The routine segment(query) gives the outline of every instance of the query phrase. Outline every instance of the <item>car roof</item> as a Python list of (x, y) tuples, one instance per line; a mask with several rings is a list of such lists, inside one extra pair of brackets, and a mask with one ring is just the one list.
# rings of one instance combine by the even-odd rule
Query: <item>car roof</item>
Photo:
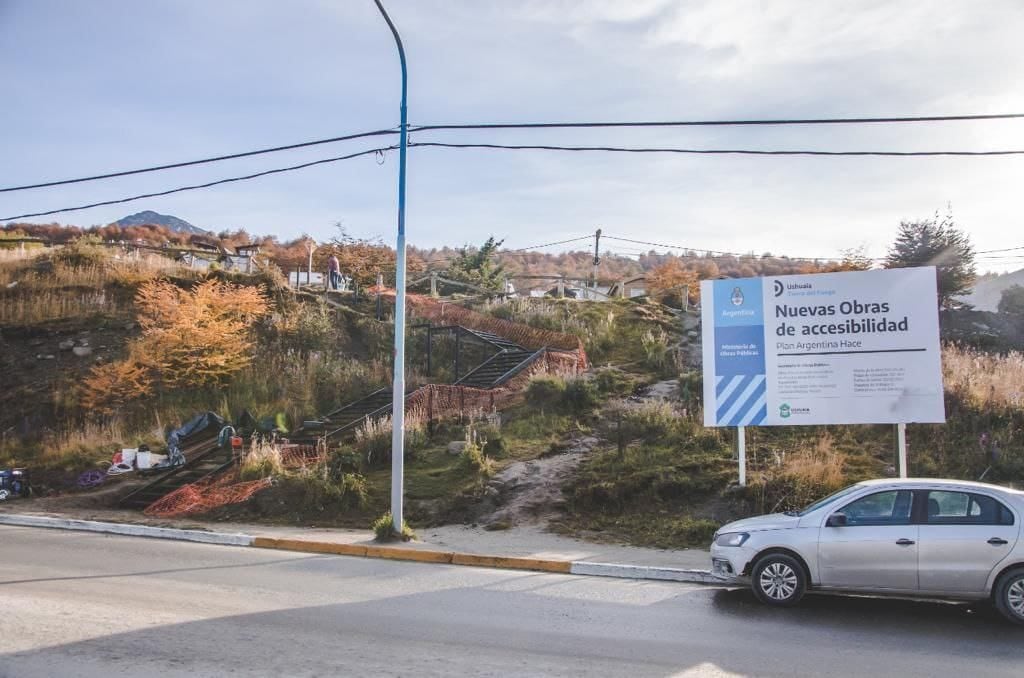
[(867, 487), (885, 485), (918, 486), (927, 487), (945, 486), (963, 488), (973, 488), (987, 490), (991, 490), (1019, 495), (1024, 495), (1023, 491), (1003, 486), (973, 481), (932, 478), (887, 478), (864, 481), (858, 485)]

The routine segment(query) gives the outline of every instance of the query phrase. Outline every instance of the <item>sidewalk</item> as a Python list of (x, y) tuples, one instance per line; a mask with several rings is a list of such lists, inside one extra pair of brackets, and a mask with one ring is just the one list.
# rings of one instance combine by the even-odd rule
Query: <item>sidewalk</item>
[[(558, 566), (558, 571), (607, 576), (685, 581), (708, 581), (709, 551), (698, 549), (666, 550), (587, 542), (546, 532), (536, 527), (526, 526), (499, 531), (487, 531), (467, 526), (453, 525), (417, 530), (419, 541), (382, 545), (374, 543), (372, 531), (340, 528), (310, 528), (233, 523), (215, 523), (184, 519), (151, 519), (136, 512), (116, 510), (31, 511), (28, 505), (12, 502), (0, 507), (0, 521), (5, 516), (35, 516), (75, 520), (99, 521), (103, 524), (114, 524), (196, 531), (227, 537), (241, 535), (254, 538), (255, 546), (324, 552), (330, 552), (330, 546), (370, 548), (371, 553), (359, 552), (372, 557), (401, 557), (411, 551), (449, 555), (449, 560), (439, 558), (434, 562), (451, 562), (451, 554), (496, 557), (500, 560), (522, 560)], [(100, 527), (97, 531), (114, 531)]]

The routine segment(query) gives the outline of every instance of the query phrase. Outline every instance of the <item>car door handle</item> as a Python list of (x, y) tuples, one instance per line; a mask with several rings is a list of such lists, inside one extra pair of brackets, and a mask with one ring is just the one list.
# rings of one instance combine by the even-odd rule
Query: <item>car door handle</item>
[(897, 545), (904, 546), (914, 545), (916, 542), (910, 539), (902, 538), (895, 542)]
[(987, 543), (991, 545), (996, 546), (1007, 545), (1008, 541), (1004, 539), (995, 537), (988, 539)]

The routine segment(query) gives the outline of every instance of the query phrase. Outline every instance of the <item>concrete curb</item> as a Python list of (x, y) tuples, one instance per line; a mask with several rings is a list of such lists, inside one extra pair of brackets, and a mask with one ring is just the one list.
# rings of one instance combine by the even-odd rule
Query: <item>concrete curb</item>
[(722, 583), (707, 570), (682, 569), (644, 566), (487, 555), (364, 544), (350, 544), (252, 536), (238, 533), (232, 534), (205, 531), (154, 527), (123, 523), (113, 523), (38, 516), (0, 513), (0, 525), (60, 529), (174, 540), (278, 550), (430, 563), (604, 577), (714, 584)]
[(571, 562), (571, 574), (650, 580), (671, 581), (710, 584), (721, 584), (723, 581), (713, 576), (710, 570), (685, 569), (586, 562)]
[(4, 525), (71, 530), (113, 534), (205, 543), (218, 545), (251, 546), (255, 537), (242, 534), (231, 534), (170, 528), (163, 528), (131, 524), (101, 522), (27, 515), (0, 514), (0, 524)]
[(569, 574), (571, 569), (571, 563), (564, 561), (458, 553), (453, 552), (386, 546), (316, 542), (302, 540), (255, 537), (252, 546), (260, 548), (389, 559), (397, 560), (507, 569), (516, 569)]

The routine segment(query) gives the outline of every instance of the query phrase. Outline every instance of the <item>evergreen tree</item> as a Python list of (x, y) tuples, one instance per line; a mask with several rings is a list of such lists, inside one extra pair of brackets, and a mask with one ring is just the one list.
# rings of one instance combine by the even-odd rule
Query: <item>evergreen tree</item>
[(924, 266), (937, 266), (938, 305), (944, 309), (963, 308), (968, 306), (956, 298), (970, 292), (976, 276), (974, 251), (968, 236), (955, 224), (950, 213), (941, 218), (937, 213), (933, 218), (910, 222), (901, 222), (897, 236), (887, 255), (885, 268), (894, 268)]
[(465, 247), (458, 249), (456, 257), (449, 263), (443, 277), (497, 292), (503, 292), (504, 278), (504, 266), (496, 262), (497, 249), (505, 242), (490, 236), (485, 243), (478, 248)]

